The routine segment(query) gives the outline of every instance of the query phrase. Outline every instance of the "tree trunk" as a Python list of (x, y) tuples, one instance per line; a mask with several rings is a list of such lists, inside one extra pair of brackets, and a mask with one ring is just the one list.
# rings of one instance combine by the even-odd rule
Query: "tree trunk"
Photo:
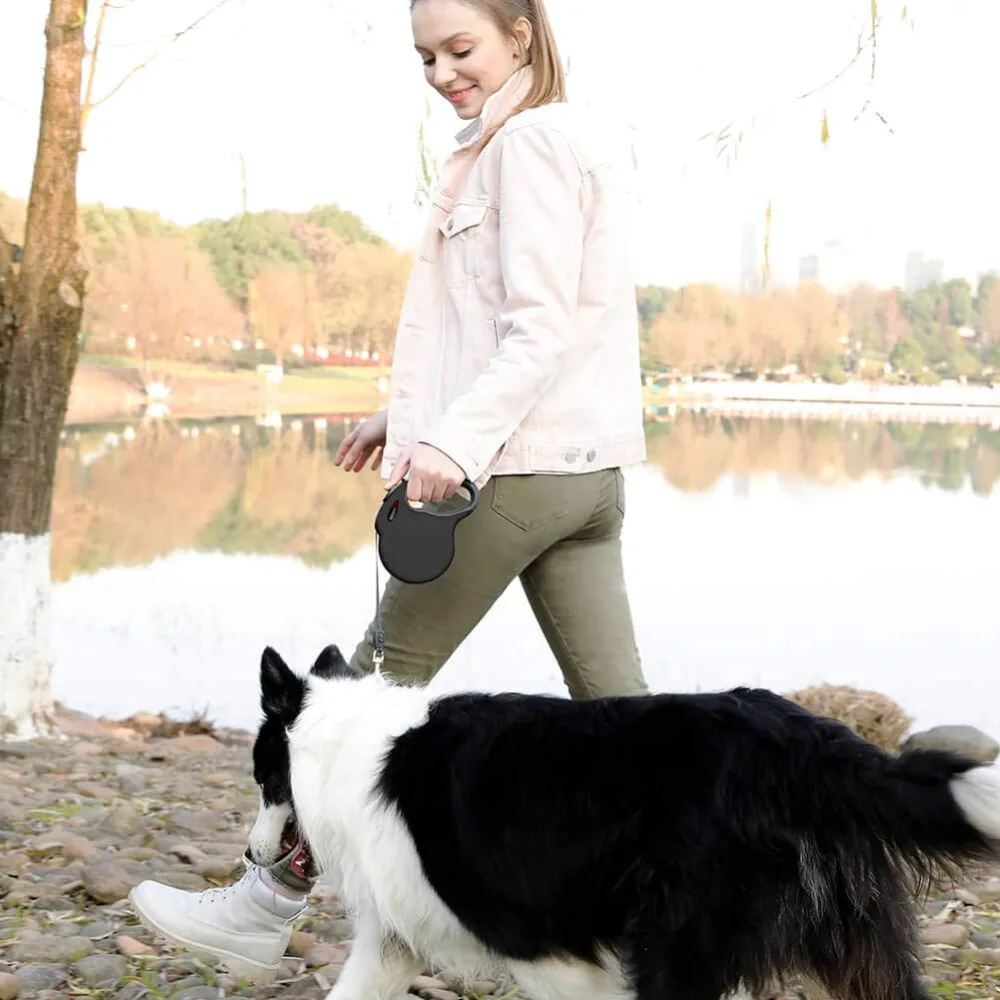
[(44, 732), (50, 727), (52, 703), (49, 640), (50, 553), (49, 524), (58, 445), (77, 357), (85, 274), (76, 245), (77, 212), (76, 178), (81, 132), (81, 84), (87, 0), (51, 0), (46, 29), (46, 61), (40, 127), (21, 261), (15, 264), (5, 238), (0, 233), (0, 610), (0, 737), (27, 738)]

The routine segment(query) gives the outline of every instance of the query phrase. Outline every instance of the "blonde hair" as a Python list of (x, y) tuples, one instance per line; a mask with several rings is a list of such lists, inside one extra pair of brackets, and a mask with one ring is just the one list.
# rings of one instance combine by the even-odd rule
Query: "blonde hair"
[[(528, 93), (512, 114), (548, 104), (567, 100), (565, 75), (544, 0), (458, 0), (463, 3), (489, 16), (501, 32), (518, 39), (523, 64), (532, 65), (532, 85)], [(515, 22), (523, 17), (531, 24), (532, 32), (530, 44), (526, 51), (514, 29)], [(411, 10), (419, 0), (411, 0)]]

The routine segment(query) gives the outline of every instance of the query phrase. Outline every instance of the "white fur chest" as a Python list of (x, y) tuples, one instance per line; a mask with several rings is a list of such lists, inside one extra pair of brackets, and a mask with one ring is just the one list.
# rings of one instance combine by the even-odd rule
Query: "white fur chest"
[(397, 810), (378, 800), (374, 793), (384, 760), (394, 738), (426, 720), (427, 700), (421, 691), (387, 689), (374, 679), (339, 685), (317, 692), (290, 733), (292, 790), (298, 821), (319, 865), (353, 919), (374, 915), (380, 927), (391, 931), (430, 964), (480, 971), (495, 965), (433, 889), (424, 874), (413, 839)]

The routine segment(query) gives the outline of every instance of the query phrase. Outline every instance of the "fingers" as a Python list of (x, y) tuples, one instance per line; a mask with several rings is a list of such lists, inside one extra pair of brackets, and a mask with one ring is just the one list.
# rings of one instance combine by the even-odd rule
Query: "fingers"
[(422, 480), (419, 472), (412, 472), (408, 480), (406, 494), (407, 499), (412, 502), (425, 502), (425, 496), (423, 495), (428, 488)]
[[(396, 486), (405, 476), (410, 467), (411, 453), (409, 449), (402, 453), (394, 466), (384, 489), (389, 490)], [(406, 496), (410, 496), (409, 487)]]
[(364, 468), (370, 456), (374, 446), (356, 442), (347, 455), (344, 461), (344, 471), (357, 472)]
[(346, 457), (359, 437), (360, 427), (353, 430), (343, 439), (338, 448), (334, 458), (334, 465), (339, 467)]
[(377, 471), (381, 464), (384, 450), (381, 446), (375, 448), (375, 450), (373, 459), (370, 467), (371, 471)]

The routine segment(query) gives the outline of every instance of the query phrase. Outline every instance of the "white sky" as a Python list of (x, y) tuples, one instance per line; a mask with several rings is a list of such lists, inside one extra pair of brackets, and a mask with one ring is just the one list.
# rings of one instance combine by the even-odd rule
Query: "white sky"
[[(1000, 0), (911, 0), (912, 31), (900, 18), (900, 0), (881, 0), (887, 23), (880, 33), (876, 83), (869, 87), (867, 58), (835, 84), (806, 101), (793, 98), (829, 80), (850, 60), (868, 15), (869, 0), (548, 0), (563, 54), (570, 59), (571, 97), (624, 116), (633, 129), (639, 158), (640, 280), (673, 285), (700, 280), (738, 282), (743, 227), (774, 201), (772, 264), (778, 280), (795, 281), (798, 258), (831, 238), (845, 241), (859, 274), (879, 284), (903, 283), (905, 255), (914, 248), (943, 259), (947, 277), (1000, 267), (1000, 207), (996, 129), (1000, 76)], [(335, 201), (402, 246), (411, 243), (421, 219), (413, 204), (417, 156), (416, 133), (429, 95), (435, 146), (445, 156), (461, 123), (426, 87), (410, 37), (406, 0), (234, 0), (141, 72), (92, 116), (79, 175), (79, 199), (157, 210), (181, 223), (240, 210), (239, 154), (246, 157), (250, 208), (300, 210)], [(0, 0), (0, 189), (22, 197), (28, 190), (36, 136), (47, 0)], [(209, 8), (214, 0), (131, 0), (131, 5), (111, 13), (96, 91), (103, 93), (168, 34)], [(716, 158), (717, 147), (698, 138), (735, 118), (752, 129), (735, 164)], [(867, 97), (894, 128), (892, 134), (872, 116), (852, 121)], [(824, 149), (819, 142), (822, 109), (829, 112), (832, 142)]]

